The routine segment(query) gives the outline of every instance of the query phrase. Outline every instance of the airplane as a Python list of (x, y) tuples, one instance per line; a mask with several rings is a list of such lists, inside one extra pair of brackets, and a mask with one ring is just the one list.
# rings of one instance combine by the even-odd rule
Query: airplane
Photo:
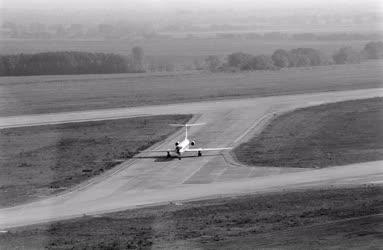
[(152, 150), (148, 152), (166, 152), (167, 154), (167, 158), (170, 158), (172, 153), (176, 154), (180, 160), (183, 153), (188, 152), (197, 152), (198, 157), (202, 156), (202, 152), (205, 151), (217, 151), (233, 149), (229, 147), (219, 148), (190, 148), (190, 146), (195, 146), (196, 142), (193, 140), (190, 141), (188, 138), (188, 127), (204, 125), (204, 123), (197, 123), (193, 124), (169, 124), (170, 126), (181, 127), (185, 127), (185, 137), (183, 141), (179, 142), (179, 141), (175, 142), (175, 148), (173, 149), (161, 150)]

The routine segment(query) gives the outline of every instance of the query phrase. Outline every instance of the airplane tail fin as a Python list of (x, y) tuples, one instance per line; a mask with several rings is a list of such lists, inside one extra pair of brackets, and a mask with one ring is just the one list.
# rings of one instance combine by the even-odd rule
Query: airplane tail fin
[(170, 126), (179, 127), (185, 127), (185, 139), (189, 138), (188, 137), (188, 129), (187, 129), (188, 127), (197, 126), (203, 125), (206, 123), (196, 123), (192, 124), (169, 124)]

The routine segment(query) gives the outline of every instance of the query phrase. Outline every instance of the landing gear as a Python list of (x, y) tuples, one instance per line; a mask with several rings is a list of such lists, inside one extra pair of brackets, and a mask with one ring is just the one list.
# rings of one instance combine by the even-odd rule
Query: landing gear
[(198, 157), (202, 156), (202, 155), (201, 151), (198, 151)]
[(167, 152), (167, 156), (165, 157), (170, 158), (171, 157), (170, 152)]

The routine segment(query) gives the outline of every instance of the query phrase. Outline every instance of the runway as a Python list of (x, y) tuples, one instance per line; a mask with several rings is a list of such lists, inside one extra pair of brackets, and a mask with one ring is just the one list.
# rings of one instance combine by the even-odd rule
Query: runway
[[(171, 201), (187, 200), (238, 194), (276, 191), (284, 189), (290, 189), (336, 185), (352, 185), (366, 183), (383, 183), (383, 162), (373, 162), (321, 169), (311, 170), (294, 168), (252, 167), (241, 166), (233, 161), (229, 154), (209, 154), (202, 157), (186, 157), (181, 160), (176, 159), (168, 160), (156, 158), (154, 153), (142, 153), (136, 157), (122, 164), (114, 169), (83, 184), (66, 193), (40, 201), (0, 210), (0, 229), (81, 216), (143, 206), (167, 203)], [(264, 124), (274, 116), (293, 109), (330, 102), (383, 96), (383, 89), (365, 89), (363, 90), (321, 93), (245, 99), (228, 100), (126, 108), (25, 116), (0, 118), (0, 128), (4, 128), (96, 120), (116, 119), (140, 116), (170, 114), (196, 114), (194, 122), (206, 123), (206, 126), (199, 126), (190, 128), (190, 137), (196, 141), (198, 147), (232, 147), (244, 141), (261, 130)], [(152, 147), (158, 149), (172, 148), (175, 141), (183, 136), (183, 130), (163, 142)]]

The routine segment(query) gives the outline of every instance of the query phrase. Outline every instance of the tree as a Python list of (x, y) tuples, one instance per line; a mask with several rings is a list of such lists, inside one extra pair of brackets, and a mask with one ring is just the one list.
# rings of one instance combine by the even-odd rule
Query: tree
[(132, 48), (132, 56), (133, 70), (136, 72), (143, 72), (145, 71), (143, 65), (144, 53), (142, 48), (138, 46)]
[(366, 59), (379, 59), (383, 58), (383, 42), (379, 41), (380, 42), (370, 42), (366, 44), (362, 52)]
[(289, 53), (285, 50), (281, 49), (277, 49), (272, 55), (271, 57), (273, 61), (273, 64), (278, 67), (281, 68), (289, 67)]
[(289, 67), (305, 67), (310, 66), (310, 59), (307, 55), (299, 53), (293, 53), (292, 50), (289, 54)]
[(338, 64), (358, 63), (360, 62), (360, 54), (352, 49), (351, 47), (341, 47), (335, 54), (334, 52), (333, 58), (335, 63)]
[[(300, 55), (304, 55), (298, 57), (303, 59), (301, 60), (304, 60), (304, 63), (302, 63), (303, 66), (307, 66), (304, 64), (307, 64), (313, 66), (317, 66), (321, 64), (320, 60), (319, 51), (316, 50), (311, 48), (299, 48), (291, 50), (292, 55), (293, 54)], [(308, 58), (308, 63), (305, 61), (307, 61)], [(307, 56), (307, 59), (306, 58)]]
[(205, 59), (205, 60), (208, 70), (212, 72), (218, 71), (219, 68), (222, 64), (218, 56), (211, 55), (209, 56)]
[(296, 66), (313, 66), (326, 65), (331, 63), (331, 59), (323, 53), (320, 51), (315, 49), (309, 48), (296, 48), (298, 49), (294, 49), (289, 52), (297, 57), (294, 58), (298, 61)]
[(3, 56), (1, 57), (0, 58), (0, 76), (4, 76), (9, 75), (9, 68), (8, 70), (9, 65), (7, 60), (8, 59)]
[(270, 70), (275, 68), (272, 58), (270, 56), (262, 55), (257, 55), (259, 56), (255, 56), (252, 61), (252, 69), (257, 70)]
[(16, 55), (0, 56), (0, 76), (11, 75), (43, 75), (66, 74), (78, 74), (101, 73), (121, 73), (130, 71), (129, 66), (126, 59), (122, 56), (114, 54), (95, 53), (77, 52), (49, 52), (34, 54), (20, 54)]
[(238, 68), (242, 70), (250, 70), (251, 68), (251, 61), (253, 58), (253, 56), (249, 54), (246, 54), (241, 52), (237, 52), (229, 55), (227, 59), (228, 65), (230, 67), (234, 67)]

